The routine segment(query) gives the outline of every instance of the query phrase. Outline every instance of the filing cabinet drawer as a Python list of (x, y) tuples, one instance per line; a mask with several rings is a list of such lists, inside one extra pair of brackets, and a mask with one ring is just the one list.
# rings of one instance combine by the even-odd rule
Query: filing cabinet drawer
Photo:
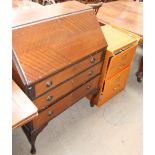
[(45, 107), (56, 100), (61, 97), (78, 87), (86, 82), (91, 78), (95, 76), (101, 72), (102, 63), (100, 63), (96, 65), (85, 71), (80, 74), (57, 87), (58, 88), (53, 89), (49, 92), (35, 100), (34, 99), (34, 104), (37, 106), (38, 110), (44, 109)]
[(106, 80), (110, 78), (116, 74), (130, 65), (132, 61), (133, 57), (137, 47), (137, 44), (134, 45), (123, 51), (112, 57), (111, 58), (109, 61), (109, 64), (107, 69)]
[(103, 51), (100, 52), (92, 55), (91, 55), (79, 62), (61, 71), (54, 75), (53, 75), (45, 80), (35, 85), (35, 89), (36, 97), (49, 90), (52, 88), (53, 88), (64, 81), (72, 77), (81, 72), (94, 65), (95, 64), (96, 64), (102, 60), (103, 60)]
[(103, 91), (102, 92), (99, 101), (100, 99), (100, 103), (102, 103), (102, 104), (108, 100), (119, 92), (125, 87), (128, 77), (130, 67), (128, 67), (122, 71), (111, 78), (109, 80), (105, 81), (105, 83), (103, 87)]
[(43, 124), (47, 122), (51, 119), (55, 117), (59, 114), (61, 113), (70, 106), (83, 97), (94, 90), (100, 89), (98, 88), (99, 78), (101, 76), (98, 76), (94, 78), (90, 81), (85, 84), (79, 88), (73, 91), (73, 92), (66, 96), (62, 99), (57, 102), (53, 105), (42, 112), (40, 113), (38, 117), (33, 120), (33, 124), (34, 128), (38, 128), (42, 126)]

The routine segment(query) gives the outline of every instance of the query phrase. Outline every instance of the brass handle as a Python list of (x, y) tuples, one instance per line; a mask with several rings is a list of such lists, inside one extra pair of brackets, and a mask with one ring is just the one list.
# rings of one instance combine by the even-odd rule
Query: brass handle
[(48, 106), (44, 106), (41, 110), (44, 110), (48, 108)]
[(120, 86), (120, 84), (116, 84), (118, 85), (114, 88), (112, 89), (115, 91), (119, 90)]
[(115, 91), (119, 89), (118, 87), (115, 87), (114, 90)]
[(54, 113), (54, 111), (50, 111), (49, 113), (48, 111), (48, 116), (52, 116)]
[(92, 55), (90, 61), (92, 63), (94, 63), (96, 60)]
[(86, 88), (89, 89), (92, 87), (89, 85), (87, 85)]
[(90, 71), (89, 74), (89, 76), (92, 76), (93, 72), (94, 71)]
[(48, 96), (47, 99), (47, 101), (51, 101), (53, 97), (54, 96)]
[(51, 87), (52, 86), (52, 82), (50, 81), (46, 83), (47, 88), (48, 87)]

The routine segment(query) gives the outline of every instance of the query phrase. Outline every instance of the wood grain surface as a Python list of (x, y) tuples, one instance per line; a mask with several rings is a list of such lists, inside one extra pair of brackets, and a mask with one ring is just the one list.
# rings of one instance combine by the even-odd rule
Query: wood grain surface
[(12, 82), (12, 128), (14, 129), (25, 124), (26, 123), (30, 121), (36, 117), (37, 117), (38, 113), (37, 115), (37, 109), (36, 107), (32, 102), (23, 92), (17, 85), (13, 80)]
[(122, 90), (123, 90), (125, 86), (128, 79), (129, 72), (130, 66), (129, 66), (108, 80), (106, 81), (105, 82), (103, 90), (102, 95), (100, 95), (100, 99), (97, 106), (100, 106), (114, 96)]
[(78, 13), (82, 11), (92, 10), (92, 8), (76, 1), (67, 1), (67, 2), (44, 6), (37, 4), (40, 7), (36, 6), (35, 8), (35, 6), (31, 9), (18, 9), (18, 12), (14, 12), (13, 20), (12, 23), (12, 27), (19, 27), (19, 26), (28, 24), (47, 19), (51, 19), (58, 18), (63, 15), (63, 16), (72, 14), (73, 13)]
[(106, 75), (106, 80), (110, 78), (121, 71), (122, 70), (131, 65), (133, 59), (136, 51), (136, 49), (138, 45), (139, 44), (136, 44), (132, 46), (125, 50), (113, 57), (111, 59), (109, 62), (109, 64)]
[(99, 84), (98, 86), (99, 78), (101, 76), (98, 76), (96, 77), (82, 86), (78, 88), (78, 89), (74, 91), (70, 94), (65, 97), (52, 106), (40, 113), (37, 118), (33, 120), (33, 126), (34, 128), (38, 128), (42, 126), (44, 124), (51, 120), (51, 119), (55, 117), (59, 114), (63, 112), (64, 110), (68, 108), (76, 102), (83, 97), (87, 95), (92, 91), (96, 89), (97, 91)]
[[(36, 97), (37, 97), (47, 91), (54, 88), (59, 84), (60, 84), (65, 81), (73, 77), (87, 69), (92, 66), (98, 63), (99, 62), (103, 61), (103, 51), (101, 51), (99, 52), (89, 56), (86, 58), (77, 63), (72, 65), (73, 66), (68, 67), (44, 80), (40, 82), (35, 85), (35, 91)], [(47, 84), (48, 82), (52, 83), (50, 87), (49, 85), (47, 88)]]
[[(47, 124), (52, 119), (78, 101), (90, 93), (94, 94), (91, 101), (99, 90), (99, 83), (101, 67), (102, 66), (107, 45), (106, 41), (100, 27), (94, 12), (91, 8), (74, 1), (69, 1), (64, 3), (32, 9), (20, 11), (14, 19), (13, 24), (12, 42), (13, 46), (13, 65), (15, 77), (23, 89), (25, 89), (28, 96), (32, 99), (39, 109), (39, 116), (30, 122), (22, 127), (31, 145), (31, 153), (36, 153), (35, 142), (37, 136)], [(35, 98), (35, 91), (37, 91), (37, 98)], [(51, 83), (55, 85), (52, 89)], [(44, 86), (49, 87), (45, 90)]]
[(120, 29), (118, 29), (110, 25), (104, 25), (106, 26), (101, 26), (101, 29), (103, 33), (108, 44), (107, 50), (113, 54), (119, 50), (126, 47), (127, 46), (131, 45), (131, 44), (136, 42), (138, 39), (132, 36), (126, 32)]
[(99, 22), (107, 24), (114, 25), (118, 27), (120, 27), (132, 32), (141, 36), (143, 36), (143, 3), (128, 1), (118, 1), (114, 2), (104, 3), (100, 9), (99, 10), (97, 16)]
[(44, 95), (35, 100), (34, 99), (34, 104), (36, 105), (39, 110), (44, 109), (44, 107), (45, 107), (53, 102), (58, 99), (62, 97), (68, 93), (72, 91), (78, 87), (85, 83), (98, 74), (100, 74), (102, 65), (102, 63), (100, 63), (91, 68), (78, 75), (73, 78), (62, 84), (56, 88), (51, 90), (51, 91), (48, 92)]
[(77, 14), (73, 14), (65, 17), (36, 24), (29, 26), (13, 30), (13, 49), (17, 56), (19, 62), (21, 66), (23, 73), (27, 79), (24, 81), (27, 81), (27, 85), (30, 85), (61, 69), (73, 63), (74, 63), (82, 58), (87, 56), (98, 50), (106, 47), (107, 45), (102, 32), (97, 21), (93, 11), (88, 11), (86, 12), (82, 12)]

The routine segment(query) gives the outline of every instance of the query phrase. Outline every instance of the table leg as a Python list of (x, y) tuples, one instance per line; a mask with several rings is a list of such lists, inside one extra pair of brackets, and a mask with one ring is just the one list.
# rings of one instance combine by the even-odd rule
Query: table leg
[(141, 56), (139, 64), (137, 74), (136, 72), (137, 80), (138, 82), (142, 82), (143, 74), (143, 56)]

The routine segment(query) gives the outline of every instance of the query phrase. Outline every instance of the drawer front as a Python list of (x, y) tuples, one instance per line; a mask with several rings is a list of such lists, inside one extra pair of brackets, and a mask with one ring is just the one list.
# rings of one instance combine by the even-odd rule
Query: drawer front
[(116, 55), (111, 58), (108, 69), (107, 68), (106, 80), (110, 78), (116, 74), (130, 65), (132, 61), (134, 55), (137, 47), (137, 44), (135, 44), (135, 45), (127, 49)]
[(102, 60), (103, 60), (103, 52), (99, 52), (99, 53), (92, 55), (83, 60), (82, 61), (75, 64), (54, 75), (53, 75), (45, 80), (35, 85), (35, 89), (36, 97), (56, 86), (66, 80), (69, 79), (79, 73), (94, 65), (95, 64), (96, 64)]
[(98, 64), (85, 71), (73, 78), (62, 84), (54, 89), (53, 89), (49, 92), (35, 100), (34, 99), (34, 104), (37, 106), (38, 110), (45, 109), (47, 105), (51, 104), (53, 102), (59, 98), (70, 92), (76, 88), (83, 84), (91, 78), (95, 76), (101, 72), (102, 62)]
[(56, 116), (61, 113), (70, 106), (76, 102), (83, 97), (87, 96), (86, 95), (94, 90), (100, 89), (99, 88), (99, 84), (98, 86), (99, 81), (99, 77), (101, 76), (98, 76), (96, 77), (82, 86), (71, 93), (53, 105), (47, 109), (40, 113), (39, 113), (38, 117), (33, 120), (33, 126), (34, 128), (38, 128), (42, 126), (42, 125), (50, 120)]
[(122, 71), (111, 78), (109, 80), (105, 81), (105, 82), (102, 94), (101, 95), (99, 98), (100, 102), (99, 100), (100, 104), (102, 104), (107, 101), (112, 97), (122, 90), (122, 88), (123, 90), (125, 86), (127, 81), (130, 67), (128, 67)]

